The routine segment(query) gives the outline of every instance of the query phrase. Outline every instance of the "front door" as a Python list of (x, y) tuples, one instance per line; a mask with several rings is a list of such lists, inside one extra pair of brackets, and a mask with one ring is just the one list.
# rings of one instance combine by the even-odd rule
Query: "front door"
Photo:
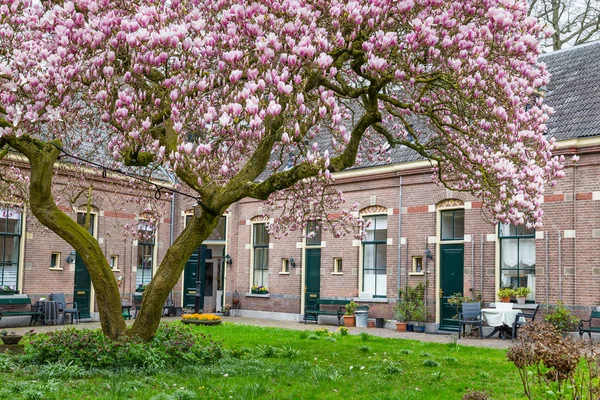
[(320, 296), (320, 272), (321, 248), (315, 248), (313, 249), (306, 249), (306, 277), (305, 306), (314, 305)]
[(463, 292), (464, 276), (464, 248), (463, 244), (445, 244), (440, 246), (440, 311), (440, 330), (458, 330), (458, 325), (457, 321), (454, 317), (456, 314), (456, 310), (447, 302), (453, 293)]
[[(90, 312), (91, 294), (91, 281), (88, 269), (79, 254), (76, 254), (75, 261), (74, 290), (74, 302), (76, 302), (81, 318), (90, 318), (91, 316)], [(94, 234), (95, 214), (90, 214), (90, 221), (88, 230), (92, 235)], [(85, 224), (86, 213), (77, 213), (77, 222), (82, 226), (86, 225)]]
[(201, 245), (191, 256), (187, 261), (184, 274), (184, 302), (183, 306), (187, 308), (194, 308), (195, 306), (197, 287), (198, 273), (200, 273), (199, 279), (200, 281), (200, 299), (199, 309), (203, 310), (204, 306), (206, 282), (207, 268), (210, 263), (211, 272), (213, 267), (213, 262), (207, 263), (206, 260), (212, 258), (212, 251), (205, 245)]

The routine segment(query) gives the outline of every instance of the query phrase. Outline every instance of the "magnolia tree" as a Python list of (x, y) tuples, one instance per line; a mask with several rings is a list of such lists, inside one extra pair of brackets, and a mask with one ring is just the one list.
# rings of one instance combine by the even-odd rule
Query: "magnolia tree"
[[(540, 226), (541, 220), (540, 198), (545, 185), (561, 175), (561, 160), (551, 157), (552, 143), (543, 138), (549, 111), (540, 101), (526, 108), (536, 88), (548, 83), (548, 72), (537, 61), (540, 50), (537, 40), (545, 34), (535, 18), (527, 17), (526, 1), (504, 0), (445, 1), (441, 0), (279, 0), (137, 1), (123, 2), (83, 0), (71, 2), (0, 0), (0, 102), (2, 114), (0, 145), (17, 150), (30, 160), (29, 204), (36, 218), (71, 244), (86, 262), (95, 288), (104, 333), (113, 338), (125, 333), (116, 282), (95, 239), (57, 208), (51, 189), (52, 169), (63, 145), (76, 151), (82, 141), (92, 141), (103, 153), (122, 164), (153, 168), (159, 165), (175, 174), (181, 184), (198, 197), (197, 213), (168, 250), (144, 297), (143, 306), (130, 332), (149, 340), (158, 326), (163, 302), (180, 277), (187, 259), (215, 227), (221, 214), (232, 204), (248, 196), (287, 208), (272, 228), (277, 231), (301, 227), (308, 218), (327, 218), (327, 210), (340, 204), (340, 193), (332, 189), (332, 173), (350, 167), (362, 159), (384, 157), (388, 146), (405, 145), (432, 161), (434, 179), (451, 189), (469, 192), (481, 198), (493, 220)], [(333, 224), (335, 234), (341, 234), (349, 213)]]

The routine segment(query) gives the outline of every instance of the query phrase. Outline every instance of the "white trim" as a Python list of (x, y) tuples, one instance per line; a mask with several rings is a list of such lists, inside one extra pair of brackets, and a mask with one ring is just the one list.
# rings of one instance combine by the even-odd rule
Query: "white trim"
[(593, 192), (592, 193), (592, 200), (596, 201), (599, 200), (600, 200), (600, 191), (595, 191)]
[[(364, 268), (363, 261), (363, 242), (364, 241), (360, 240), (358, 245), (359, 249), (358, 262), (358, 294), (362, 293)], [(391, 219), (387, 214), (383, 214), (380, 212), (370, 212), (368, 213), (361, 213), (360, 218), (364, 220), (365, 217), (376, 216), (386, 216), (386, 232), (389, 231), (389, 222)], [(386, 297), (387, 293), (388, 286), (387, 282), (388, 276), (387, 269), (388, 271), (388, 262), (387, 258), (391, 253), (386, 251)], [(353, 247), (354, 245), (354, 239), (353, 241)]]
[(576, 230), (564, 230), (563, 233), (563, 237), (566, 238), (575, 238), (576, 236)]
[(296, 242), (296, 249), (302, 249), (303, 247), (303, 242)]
[(438, 239), (437, 235), (435, 236), (428, 236), (427, 239), (428, 244), (434, 244), (438, 243)]
[(435, 212), (436, 210), (436, 206), (434, 205), (428, 205), (428, 212), (431, 213)]
[(51, 267), (50, 266), (49, 271), (62, 271), (65, 270), (61, 267)]
[(486, 237), (486, 241), (490, 242), (494, 242), (497, 241), (497, 236), (494, 232), (493, 234), (487, 234)]
[(535, 239), (544, 239), (545, 236), (544, 231), (535, 231)]
[(472, 241), (472, 236), (468, 234), (464, 234), (463, 239), (464, 242), (469, 243)]

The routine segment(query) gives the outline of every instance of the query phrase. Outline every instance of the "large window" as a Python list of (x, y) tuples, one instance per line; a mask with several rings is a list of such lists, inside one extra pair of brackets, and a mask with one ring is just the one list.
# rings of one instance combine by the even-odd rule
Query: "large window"
[(5, 209), (0, 208), (0, 286), (9, 286), (14, 289), (18, 289), (17, 285), (18, 279), (18, 269), (20, 253), (21, 225), (22, 214), (18, 211)]
[(455, 210), (447, 210), (441, 211), (441, 240), (464, 240), (464, 209), (457, 209)]
[(362, 292), (369, 293), (376, 297), (385, 297), (387, 284), (386, 270), (387, 266), (387, 216), (370, 216), (364, 218), (365, 222), (365, 236), (362, 243), (363, 249), (363, 285)]
[(148, 284), (152, 278), (154, 249), (155, 243), (155, 231), (153, 226), (146, 221), (141, 220), (138, 224), (138, 235), (137, 258), (136, 286)]
[(527, 300), (534, 300), (533, 296), (535, 292), (535, 266), (536, 262), (535, 241), (535, 231), (522, 226), (504, 224), (499, 226), (500, 252), (500, 261), (501, 287), (509, 287), (513, 288), (522, 287), (527, 287), (532, 291)]
[(253, 224), (253, 254), (254, 258), (253, 263), (253, 286), (261, 286), (268, 287), (269, 248), (269, 235), (267, 231), (265, 223)]

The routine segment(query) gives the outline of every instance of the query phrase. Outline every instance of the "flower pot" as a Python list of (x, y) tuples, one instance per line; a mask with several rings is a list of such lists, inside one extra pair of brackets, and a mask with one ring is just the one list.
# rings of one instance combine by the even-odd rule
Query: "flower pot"
[(501, 302), (508, 303), (510, 303), (510, 297), (503, 297), (502, 299), (501, 297)]
[(347, 327), (355, 327), (356, 323), (355, 319), (355, 315), (344, 315), (344, 325)]
[(230, 316), (230, 310), (224, 310), (223, 312), (223, 316)]
[(182, 323), (186, 324), (197, 325), (205, 325), (209, 326), (216, 325), (220, 324), (222, 322), (221, 320), (211, 321), (191, 320), (182, 320)]
[(516, 296), (517, 303), (520, 304), (525, 304), (526, 300), (526, 296), (518, 296), (517, 298)]
[(370, 328), (375, 328), (375, 321), (373, 320), (368, 320), (367, 327)]
[(414, 332), (416, 332), (423, 333), (425, 330), (425, 325), (414, 325)]
[(405, 332), (407, 329), (407, 324), (404, 322), (397, 322), (396, 325), (396, 331), (401, 332)]
[(414, 330), (414, 324), (410, 323), (407, 323), (407, 327), (406, 331), (409, 332), (413, 332)]
[(6, 335), (1, 337), (5, 345), (14, 345), (18, 344), (23, 337), (22, 335)]

